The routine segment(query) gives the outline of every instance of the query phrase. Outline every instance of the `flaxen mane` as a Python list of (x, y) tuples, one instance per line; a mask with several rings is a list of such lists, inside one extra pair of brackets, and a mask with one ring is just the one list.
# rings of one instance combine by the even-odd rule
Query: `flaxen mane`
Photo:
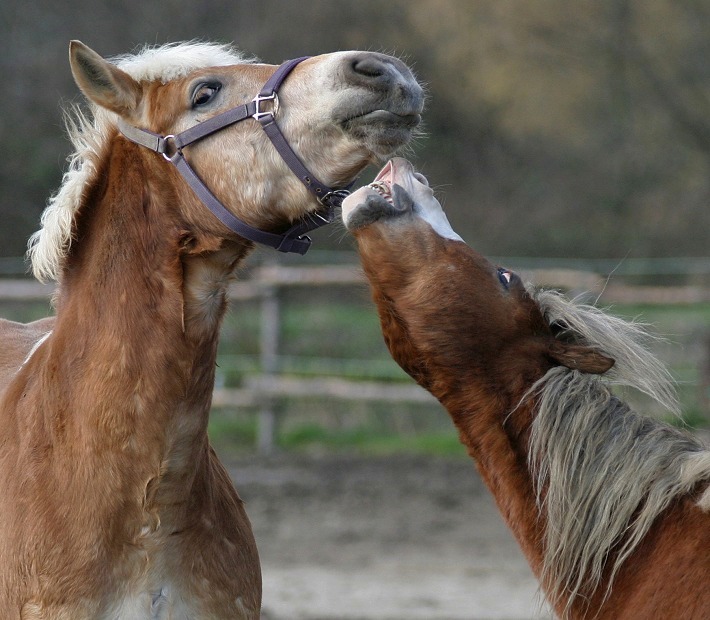
[[(35, 277), (43, 281), (59, 279), (63, 262), (71, 243), (74, 217), (81, 205), (84, 194), (94, 178), (99, 163), (102, 159), (109, 139), (115, 130), (116, 118), (114, 114), (94, 106), (87, 112), (79, 106), (72, 106), (65, 111), (65, 123), (74, 151), (68, 158), (69, 166), (63, 177), (60, 188), (49, 200), (48, 205), (41, 217), (41, 229), (32, 235), (28, 244), (28, 254)], [(135, 54), (116, 57), (111, 61), (137, 80), (167, 82), (184, 76), (197, 69), (213, 66), (226, 66), (253, 61), (227, 45), (199, 42), (185, 42), (145, 48)]]
[[(649, 335), (642, 327), (605, 314), (595, 308), (574, 303), (552, 291), (532, 291), (550, 325), (560, 326), (569, 336), (614, 358), (617, 364), (603, 377), (585, 374), (562, 367), (551, 369), (530, 391), (536, 398), (538, 412), (533, 422), (530, 444), (530, 465), (535, 477), (540, 510), (546, 515), (545, 552), (542, 578), (552, 587), (553, 596), (569, 595), (569, 602), (594, 590), (601, 581), (607, 558), (613, 557), (609, 582), (648, 531), (656, 517), (677, 497), (691, 492), (702, 482), (710, 479), (710, 451), (688, 433), (633, 411), (612, 393), (609, 384), (620, 384), (641, 390), (670, 411), (677, 409), (672, 382), (665, 368), (648, 350)], [(703, 510), (710, 510), (710, 492), (708, 488), (697, 502)]]

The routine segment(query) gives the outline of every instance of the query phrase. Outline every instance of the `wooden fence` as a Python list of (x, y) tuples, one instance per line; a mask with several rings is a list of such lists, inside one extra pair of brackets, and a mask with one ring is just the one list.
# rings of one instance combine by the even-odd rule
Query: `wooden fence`
[[(214, 394), (214, 406), (259, 407), (257, 439), (259, 451), (266, 454), (274, 450), (277, 425), (275, 399), (319, 396), (342, 400), (425, 403), (436, 403), (432, 396), (415, 384), (387, 383), (383, 381), (353, 381), (342, 378), (324, 378), (312, 379), (283, 376), (279, 372), (279, 357), (281, 322), (281, 309), (280, 291), (286, 288), (303, 287), (336, 287), (363, 286), (364, 278), (358, 265), (349, 265), (296, 267), (275, 265), (254, 268), (247, 279), (233, 283), (229, 290), (230, 298), (236, 300), (257, 300), (260, 306), (260, 374), (246, 379), (240, 389), (218, 388)], [(587, 271), (554, 268), (550, 269), (520, 270), (521, 275), (541, 286), (561, 288), (573, 293), (586, 292), (603, 303), (644, 303), (683, 304), (710, 302), (710, 288), (699, 286), (678, 286), (660, 287), (630, 286), (618, 283), (607, 284), (604, 277)], [(0, 279), (0, 300), (29, 301), (46, 301), (53, 293), (55, 287), (24, 279)]]

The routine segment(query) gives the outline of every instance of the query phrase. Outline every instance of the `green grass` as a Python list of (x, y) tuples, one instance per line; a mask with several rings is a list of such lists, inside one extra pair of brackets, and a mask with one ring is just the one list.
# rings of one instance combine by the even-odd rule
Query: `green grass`
[(464, 456), (465, 451), (455, 432), (433, 431), (412, 435), (400, 435), (365, 426), (340, 430), (331, 430), (315, 424), (304, 424), (280, 435), (278, 445), (286, 450), (311, 452), (316, 451), (321, 452), (326, 451), (330, 452), (341, 451), (353, 452), (363, 455), (375, 455), (412, 453), (441, 456)]
[(210, 417), (208, 432), (211, 442), (219, 448), (241, 451), (252, 451), (256, 444), (257, 432), (257, 423), (255, 414), (245, 415), (239, 415), (232, 411), (230, 415), (216, 414)]
[[(348, 428), (333, 428), (331, 424), (310, 421), (292, 422), (278, 433), (276, 445), (277, 450), (307, 454), (342, 453), (366, 455), (418, 454), (436, 456), (463, 457), (467, 454), (449, 420), (444, 420), (441, 430), (400, 433), (377, 424), (363, 424)], [(257, 417), (255, 413), (246, 414), (226, 411), (213, 413), (209, 427), (210, 440), (219, 451), (234, 454), (253, 452), (257, 437)]]
[(661, 329), (681, 325), (690, 325), (695, 324), (710, 327), (710, 303), (698, 303), (687, 305), (656, 304), (652, 305), (644, 304), (617, 304), (607, 308), (610, 312), (627, 319), (636, 319)]
[(30, 322), (44, 318), (53, 314), (49, 300), (45, 303), (10, 301), (4, 301), (0, 300), (0, 318), (20, 322)]

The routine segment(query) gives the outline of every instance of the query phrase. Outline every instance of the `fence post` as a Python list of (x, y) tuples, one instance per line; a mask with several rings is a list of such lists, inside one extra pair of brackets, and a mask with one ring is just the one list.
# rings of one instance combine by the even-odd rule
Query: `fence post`
[[(261, 312), (260, 355), (261, 373), (268, 377), (274, 375), (278, 372), (278, 354), (280, 330), (280, 317), (279, 294), (277, 285), (266, 285), (262, 291)], [(274, 399), (267, 395), (261, 395), (260, 400), (260, 410), (258, 419), (257, 440), (257, 449), (260, 454), (272, 454), (275, 448), (275, 441), (278, 425), (278, 416)]]

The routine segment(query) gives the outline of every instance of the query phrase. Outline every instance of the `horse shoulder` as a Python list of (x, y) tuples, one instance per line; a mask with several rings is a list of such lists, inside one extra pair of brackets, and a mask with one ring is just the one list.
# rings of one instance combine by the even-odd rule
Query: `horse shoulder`
[(605, 607), (604, 618), (664, 618), (670, 620), (698, 620), (710, 618), (710, 555), (706, 551), (710, 546), (710, 512), (701, 509), (693, 498), (685, 498), (666, 511), (658, 520), (634, 554), (627, 560), (613, 586), (611, 599)]

